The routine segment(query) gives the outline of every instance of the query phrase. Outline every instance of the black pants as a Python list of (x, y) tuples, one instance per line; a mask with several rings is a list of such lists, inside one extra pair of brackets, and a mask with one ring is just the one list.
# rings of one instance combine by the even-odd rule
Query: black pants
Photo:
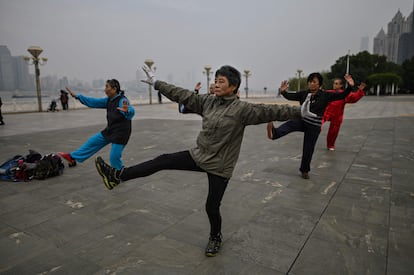
[(302, 157), (300, 169), (301, 172), (310, 172), (310, 165), (314, 151), (315, 146), (319, 135), (321, 130), (321, 128), (307, 123), (302, 120), (289, 120), (278, 127), (273, 129), (273, 139), (277, 139), (295, 131), (300, 131), (304, 132), (303, 147)]
[(158, 103), (162, 103), (162, 96), (161, 92), (158, 91)]
[[(161, 155), (151, 160), (124, 169), (120, 177), (123, 182), (131, 179), (148, 176), (162, 170), (183, 170), (205, 172), (205, 171), (198, 166), (192, 158), (189, 151), (184, 151), (180, 152)], [(221, 225), (220, 204), (227, 186), (229, 179), (206, 172), (208, 177), (209, 186), (209, 190), (205, 207), (210, 223), (210, 235), (215, 236), (221, 233)]]

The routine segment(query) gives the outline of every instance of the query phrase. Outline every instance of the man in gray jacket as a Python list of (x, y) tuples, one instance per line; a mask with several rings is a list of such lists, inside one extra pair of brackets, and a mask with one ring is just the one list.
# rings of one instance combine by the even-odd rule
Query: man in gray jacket
[(217, 70), (215, 74), (215, 86), (214, 90), (215, 96), (211, 96), (207, 94), (199, 95), (188, 90), (171, 85), (161, 81), (156, 81), (153, 72), (147, 67), (143, 68), (147, 76), (143, 82), (152, 85), (165, 96), (174, 102), (178, 102), (202, 117), (202, 129), (198, 135), (196, 147), (186, 151), (161, 155), (151, 160), (129, 167), (125, 167), (121, 170), (117, 170), (105, 163), (101, 157), (96, 157), (96, 165), (98, 172), (102, 177), (107, 188), (112, 189), (123, 181), (148, 176), (162, 170), (184, 170), (206, 172), (208, 177), (209, 189), (206, 205), (206, 210), (210, 223), (210, 237), (205, 252), (206, 256), (215, 256), (220, 249), (222, 240), (220, 206), (221, 201), (236, 164), (239, 155), (245, 127), (249, 125), (254, 125), (274, 121), (285, 121), (289, 119), (301, 118), (301, 108), (284, 105), (274, 105), (254, 104), (241, 101), (236, 97), (241, 81), (240, 72), (234, 68), (226, 65)]

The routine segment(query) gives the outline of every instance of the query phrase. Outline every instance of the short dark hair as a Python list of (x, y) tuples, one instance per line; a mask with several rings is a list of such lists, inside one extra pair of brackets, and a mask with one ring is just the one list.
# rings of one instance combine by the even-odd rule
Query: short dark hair
[(333, 79), (334, 83), (336, 80), (340, 82), (341, 86), (343, 86), (343, 80), (340, 78), (335, 78)]
[(312, 73), (308, 76), (307, 81), (308, 83), (314, 79), (315, 78), (317, 78), (319, 82), (319, 85), (322, 86), (323, 84), (323, 78), (321, 74), (317, 72), (313, 72), (315, 73)]
[(237, 94), (239, 88), (241, 83), (241, 75), (239, 71), (233, 67), (228, 65), (224, 65), (215, 72), (215, 77), (222, 76), (227, 78), (229, 82), (229, 84), (236, 87), (234, 94)]
[(120, 84), (118, 80), (114, 79), (109, 79), (111, 80), (107, 80), (107, 85), (108, 83), (111, 87), (116, 89), (117, 93), (119, 93), (121, 91), (120, 86)]

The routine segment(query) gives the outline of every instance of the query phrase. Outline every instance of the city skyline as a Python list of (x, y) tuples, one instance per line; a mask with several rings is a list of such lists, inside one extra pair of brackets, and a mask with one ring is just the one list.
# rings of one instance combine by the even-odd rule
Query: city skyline
[[(202, 72), (205, 65), (211, 65), (214, 70), (225, 64), (233, 65), (241, 71), (248, 69), (253, 73), (248, 83), (251, 90), (278, 86), (281, 80), (294, 77), (297, 69), (302, 69), (305, 76), (313, 71), (329, 70), (338, 57), (346, 55), (349, 49), (351, 54), (359, 53), (361, 37), (368, 35), (371, 41), (381, 28), (385, 27), (399, 9), (406, 17), (412, 10), (413, 0), (379, 1), (372, 0), (361, 2), (354, 0), (346, 2), (314, 1), (311, 5), (303, 0), (286, 3), (277, 3), (267, 0), (256, 3), (248, 1), (213, 1), (209, 2), (181, 0), (172, 3), (161, 1), (100, 1), (75, 1), (64, 3), (49, 0), (31, 1), (1, 0), (0, 5), (0, 44), (8, 46), (13, 56), (28, 55), (27, 48), (35, 44), (45, 49), (41, 56), (49, 58), (48, 65), (41, 67), (42, 76), (53, 75), (91, 82), (95, 79), (117, 78), (121, 80), (133, 80), (140, 76), (139, 68), (148, 57), (155, 61), (158, 78), (168, 80), (190, 88), (198, 81), (202, 81), (205, 87), (205, 76)], [(374, 16), (369, 16), (373, 6), (376, 10)]]

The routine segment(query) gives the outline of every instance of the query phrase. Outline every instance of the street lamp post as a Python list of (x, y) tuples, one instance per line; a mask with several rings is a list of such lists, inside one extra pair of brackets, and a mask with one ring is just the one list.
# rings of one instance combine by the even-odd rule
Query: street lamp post
[(246, 93), (246, 98), (248, 98), (248, 77), (251, 76), (250, 70), (244, 70), (244, 72), (243, 76), (245, 77), (246, 81), (245, 91)]
[(299, 92), (300, 90), (300, 85), (301, 77), (301, 73), (304, 72), (300, 69), (297, 70), (298, 76), (298, 87), (297, 88)]
[[(151, 59), (147, 59), (143, 62), (149, 67), (150, 70), (151, 68), (154, 63), (155, 62)], [(149, 85), (149, 104), (152, 104), (152, 87), (153, 86)]]
[[(40, 55), (43, 51), (43, 49), (37, 46), (32, 46), (28, 48), (28, 51), (32, 56), (33, 57), (25, 56), (24, 59), (29, 65), (34, 64), (35, 68), (36, 87), (37, 91), (38, 107), (39, 112), (42, 112), (41, 92), (40, 81), (40, 75), (39, 64), (43, 65), (47, 62), (48, 58), (42, 57), (44, 58), (39, 58)], [(31, 61), (32, 63), (29, 62)]]
[[(348, 50), (347, 58), (346, 69), (346, 74), (349, 74), (349, 69), (350, 71), (349, 64), (350, 50)], [(346, 81), (345, 85), (346, 89), (348, 87), (348, 83)]]
[(206, 74), (207, 78), (207, 85), (206, 90), (207, 88), (207, 93), (209, 93), (210, 79), (210, 74), (212, 73), (211, 71), (212, 67), (210, 65), (206, 65), (204, 68), (203, 74)]

